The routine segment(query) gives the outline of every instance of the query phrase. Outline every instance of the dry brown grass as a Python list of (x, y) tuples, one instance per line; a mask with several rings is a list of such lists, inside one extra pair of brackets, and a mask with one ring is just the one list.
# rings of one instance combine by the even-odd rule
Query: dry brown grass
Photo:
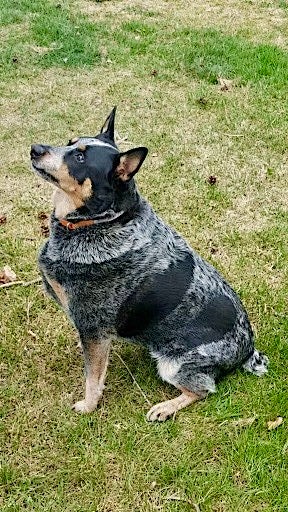
[(109, 1), (101, 3), (96, 3), (90, 0), (77, 0), (76, 4), (79, 9), (95, 21), (105, 21), (109, 16), (113, 18), (114, 28), (124, 21), (140, 20), (146, 14), (146, 22), (149, 14), (154, 19), (165, 17), (166, 27), (173, 28), (188, 26), (195, 28), (217, 28), (225, 33), (234, 34), (241, 32), (252, 41), (274, 44), (284, 49), (288, 48), (287, 38), (284, 36), (288, 29), (288, 20), (279, 5), (275, 1), (255, 0), (228, 0), (224, 2), (217, 0), (208, 3), (202, 0), (155, 1), (151, 0), (120, 0), (116, 2)]
[[(200, 246), (203, 240), (215, 239), (214, 222), (201, 226), (201, 231), (191, 224), (191, 212), (184, 208), (205, 184), (212, 173), (217, 176), (217, 187), (230, 198), (230, 205), (221, 213), (216, 213), (217, 225), (223, 236), (235, 230), (246, 233), (261, 231), (269, 225), (275, 204), (287, 212), (287, 188), (285, 184), (286, 155), (272, 154), (270, 147), (255, 147), (255, 140), (250, 144), (249, 124), (242, 123), (229, 129), (230, 119), (224, 120), (226, 128), (223, 133), (223, 119), (219, 122), (218, 112), (198, 108), (196, 103), (188, 102), (188, 94), (196, 99), (202, 93), (197, 82), (183, 76), (180, 83), (166, 83), (164, 90), (162, 82), (149, 79), (144, 85), (134, 73), (116, 69), (98, 66), (96, 71), (54, 70), (43, 71), (31, 81), (12, 84), (8, 95), (2, 99), (2, 114), (0, 118), (0, 129), (5, 132), (9, 129), (10, 136), (1, 143), (3, 152), (1, 166), (7, 178), (2, 178), (2, 213), (10, 215), (12, 233), (18, 227), (17, 209), (25, 204), (35, 213), (42, 210), (49, 211), (51, 188), (34, 177), (29, 171), (29, 145), (33, 142), (61, 144), (73, 136), (96, 133), (113, 103), (118, 104), (117, 128), (120, 138), (129, 140), (121, 144), (123, 149), (139, 144), (147, 144), (150, 150), (148, 162), (137, 180), (144, 194), (152, 199), (154, 186), (158, 188), (160, 211), (167, 220), (183, 231), (193, 245)], [(168, 182), (164, 181), (165, 165), (170, 155), (175, 153), (177, 147), (175, 165), (182, 163), (181, 168)], [(229, 101), (246, 108), (246, 91), (242, 88), (229, 92)], [(31, 224), (35, 222), (28, 212), (22, 216), (24, 236), (31, 235)], [(267, 188), (267, 171), (270, 167), (278, 171), (272, 185)], [(167, 140), (164, 144), (158, 141), (154, 146), (153, 135), (164, 133)], [(212, 95), (226, 100), (225, 94), (215, 86)], [(17, 142), (11, 153), (11, 138), (13, 134)], [(67, 95), (73, 81), (75, 85), (73, 95)], [(169, 211), (161, 205), (162, 200), (169, 203)], [(133, 117), (137, 115), (137, 130)]]

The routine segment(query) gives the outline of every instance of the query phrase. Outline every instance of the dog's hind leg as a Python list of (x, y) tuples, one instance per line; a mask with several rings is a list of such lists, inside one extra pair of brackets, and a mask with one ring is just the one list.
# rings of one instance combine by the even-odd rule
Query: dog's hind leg
[(183, 388), (182, 391), (183, 391), (181, 395), (173, 399), (159, 403), (155, 405), (151, 408), (147, 414), (147, 419), (150, 421), (164, 421), (181, 409), (187, 406), (196, 401), (203, 399), (207, 394), (197, 394), (189, 391)]
[(179, 360), (156, 355), (158, 371), (163, 380), (173, 385), (183, 393), (181, 395), (173, 399), (154, 405), (147, 414), (148, 421), (164, 421), (181, 409), (197, 401), (205, 398), (209, 392), (215, 392), (215, 382), (212, 369), (202, 368), (194, 364), (188, 363), (183, 363)]
[(86, 380), (85, 387), (85, 399), (74, 404), (73, 408), (78, 412), (85, 413), (92, 412), (97, 406), (103, 392), (106, 373), (108, 362), (111, 340), (107, 339), (102, 341), (88, 341), (82, 342), (83, 351), (85, 363)]

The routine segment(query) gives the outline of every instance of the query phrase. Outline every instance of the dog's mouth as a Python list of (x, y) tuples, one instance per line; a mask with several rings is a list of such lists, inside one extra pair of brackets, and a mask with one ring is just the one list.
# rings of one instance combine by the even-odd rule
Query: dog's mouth
[(58, 180), (44, 169), (40, 167), (38, 163), (36, 164), (35, 160), (33, 159), (31, 159), (32, 169), (36, 171), (37, 174), (45, 180), (52, 183), (57, 184), (58, 184)]

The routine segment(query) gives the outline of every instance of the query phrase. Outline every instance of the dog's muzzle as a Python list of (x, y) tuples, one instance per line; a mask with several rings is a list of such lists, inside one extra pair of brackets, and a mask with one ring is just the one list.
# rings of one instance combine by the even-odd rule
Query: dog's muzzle
[(42, 145), (38, 144), (32, 144), (31, 147), (30, 155), (31, 159), (36, 160), (37, 160), (43, 156), (48, 152), (49, 146)]

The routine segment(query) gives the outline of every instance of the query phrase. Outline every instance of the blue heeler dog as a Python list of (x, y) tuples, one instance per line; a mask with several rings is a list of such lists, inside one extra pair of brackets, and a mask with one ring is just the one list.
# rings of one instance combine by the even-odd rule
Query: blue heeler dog
[(160, 377), (182, 391), (180, 396), (153, 406), (146, 416), (150, 421), (163, 421), (180, 409), (215, 391), (215, 382), (224, 375), (236, 368), (241, 367), (259, 376), (267, 371), (268, 358), (254, 348), (253, 333), (245, 310), (236, 294), (217, 271), (197, 254), (178, 233), (163, 222), (138, 192), (134, 179), (147, 154), (147, 148), (140, 147), (120, 153), (114, 141), (115, 107), (104, 124), (98, 136), (73, 139), (64, 147), (34, 144), (31, 148), (32, 167), (36, 173), (56, 187), (53, 198), (54, 208), (51, 219), (51, 233), (39, 256), (39, 263), (46, 291), (63, 307), (78, 331), (84, 355), (86, 375), (85, 399), (73, 405), (76, 411), (89, 413), (96, 408), (103, 392), (111, 339), (116, 335), (144, 345), (156, 361)]

